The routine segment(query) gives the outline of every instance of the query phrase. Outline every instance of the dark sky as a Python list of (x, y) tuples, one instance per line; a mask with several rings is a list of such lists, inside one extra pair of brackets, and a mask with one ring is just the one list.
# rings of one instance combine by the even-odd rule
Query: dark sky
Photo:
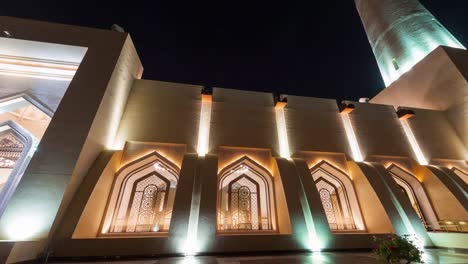
[[(3, 0), (0, 10), (5, 15), (107, 29), (114, 23), (121, 25), (131, 34), (145, 69), (143, 78), (230, 88), (330, 98), (355, 100), (361, 97), (371, 97), (384, 87), (380, 74), (356, 10), (353, 0), (311, 0), (298, 2), (282, 1), (277, 4), (273, 1), (262, 4), (242, 3), (238, 1), (225, 1), (192, 3), (173, 1), (127, 1), (123, 4), (105, 4), (98, 0), (88, 5), (82, 1), (70, 0), (53, 1), (41, 0), (22, 1), (18, 0)], [(468, 0), (420, 0), (466, 47), (468, 44)]]

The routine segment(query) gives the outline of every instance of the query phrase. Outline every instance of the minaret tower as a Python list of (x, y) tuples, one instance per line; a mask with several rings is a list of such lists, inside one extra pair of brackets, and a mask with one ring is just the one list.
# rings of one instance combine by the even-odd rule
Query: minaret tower
[(465, 49), (463, 46), (418, 0), (354, 0), (363, 24), (384, 81), (387, 87), (421, 60), (427, 55), (440, 45), (456, 48)]

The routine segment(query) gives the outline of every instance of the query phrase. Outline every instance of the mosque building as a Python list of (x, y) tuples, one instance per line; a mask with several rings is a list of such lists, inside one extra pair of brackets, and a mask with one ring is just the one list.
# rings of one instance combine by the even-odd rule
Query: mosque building
[(468, 52), (432, 14), (416, 0), (354, 0), (386, 86), (373, 99), (356, 102), (239, 90), (141, 79), (143, 68), (130, 35), (118, 30), (104, 30), (0, 16), (0, 261), (12, 263), (42, 258), (216, 254), (291, 251), (289, 252), (370, 249), (373, 244), (372, 237), (393, 233), (414, 236), (421, 246), (468, 249)]

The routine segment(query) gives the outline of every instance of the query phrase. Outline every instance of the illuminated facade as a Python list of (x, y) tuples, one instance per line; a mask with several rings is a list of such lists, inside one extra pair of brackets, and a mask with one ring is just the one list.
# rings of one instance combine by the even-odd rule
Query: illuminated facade
[[(78, 32), (75, 27), (0, 16), (0, 85), (0, 256), (10, 263), (44, 257), (65, 257), (181, 254), (188, 255), (239, 252), (346, 250), (372, 248), (372, 237), (391, 233), (416, 235), (423, 246), (467, 248), (468, 201), (466, 197), (468, 177), (468, 103), (467, 67), (468, 53), (417, 1), (360, 1), (356, 2), (385, 82), (391, 84), (368, 103), (345, 101), (337, 104), (336, 100), (155, 81), (141, 79), (143, 68), (129, 33), (82, 28)], [(441, 78), (425, 79), (428, 73)], [(414, 59), (422, 54), (428, 58), (422, 60)]]

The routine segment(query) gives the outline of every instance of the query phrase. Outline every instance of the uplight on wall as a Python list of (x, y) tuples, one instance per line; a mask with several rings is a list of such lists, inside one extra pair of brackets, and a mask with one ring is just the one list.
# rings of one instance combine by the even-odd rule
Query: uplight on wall
[(414, 111), (406, 109), (400, 108), (398, 108), (397, 113), (398, 118), (399, 116), (400, 123), (401, 123), (406, 136), (409, 142), (418, 162), (421, 165), (428, 165), (428, 162), (421, 149), (409, 125), (408, 120), (409, 119), (414, 116)]
[(274, 95), (275, 105), (275, 113), (277, 129), (278, 137), (279, 141), (280, 155), (281, 157), (289, 159), (290, 157), (290, 153), (288, 137), (287, 130), (286, 121), (284, 111), (284, 109), (287, 104), (287, 98), (281, 95)]
[(0, 227), (2, 229), (6, 231), (6, 240), (17, 241), (27, 241), (32, 239), (36, 236), (42, 231), (44, 231), (45, 226), (43, 221), (44, 215), (41, 215), (28, 213), (14, 212), (6, 225)]
[(205, 156), (208, 152), (209, 142), (210, 124), (211, 120), (212, 98), (212, 89), (205, 86), (202, 90), (202, 102), (200, 114), (199, 128), (198, 139), (197, 152), (199, 156)]
[(342, 120), (350, 147), (352, 152), (353, 159), (358, 162), (360, 162), (364, 161), (364, 159), (359, 147), (359, 146), (349, 115), (355, 108), (354, 104), (350, 104), (340, 103), (339, 108)]

